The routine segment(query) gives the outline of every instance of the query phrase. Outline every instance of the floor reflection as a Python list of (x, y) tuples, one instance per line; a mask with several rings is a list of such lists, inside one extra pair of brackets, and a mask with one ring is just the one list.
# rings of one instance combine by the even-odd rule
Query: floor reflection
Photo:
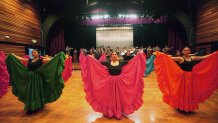
[(98, 118), (93, 122), (91, 123), (135, 123), (135, 122), (127, 117), (121, 118), (123, 119), (118, 120), (114, 118), (110, 118), (110, 119), (103, 116), (99, 118)]

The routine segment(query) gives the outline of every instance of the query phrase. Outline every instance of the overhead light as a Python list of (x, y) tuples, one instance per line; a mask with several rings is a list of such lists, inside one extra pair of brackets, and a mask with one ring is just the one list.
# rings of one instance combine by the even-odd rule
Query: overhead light
[[(138, 18), (138, 15), (136, 14), (118, 14), (118, 16), (111, 16), (107, 14), (103, 14), (105, 15), (93, 15), (92, 14), (91, 19), (102, 19), (111, 17), (114, 18), (118, 18), (116, 17), (121, 18)], [(140, 16), (139, 16), (140, 18), (142, 17)]]
[(118, 17), (120, 18), (124, 18), (126, 16), (123, 14), (119, 14)]
[(110, 17), (110, 16), (106, 14), (107, 15), (94, 15), (90, 18), (95, 19), (108, 18)]
[(11, 37), (9, 36), (5, 36), (5, 38), (9, 39)]
[(103, 15), (103, 18), (109, 18), (109, 15)]
[(137, 18), (137, 15), (135, 14), (130, 14), (125, 16), (128, 18)]
[(125, 14), (127, 15), (123, 14), (118, 14), (118, 17), (121, 18), (126, 18), (124, 17), (129, 18), (136, 18), (139, 17), (135, 14)]
[(34, 44), (38, 42), (36, 41), (38, 40), (32, 39), (32, 43), (34, 43)]
[(103, 17), (100, 15), (94, 15), (90, 18), (95, 19), (99, 19)]

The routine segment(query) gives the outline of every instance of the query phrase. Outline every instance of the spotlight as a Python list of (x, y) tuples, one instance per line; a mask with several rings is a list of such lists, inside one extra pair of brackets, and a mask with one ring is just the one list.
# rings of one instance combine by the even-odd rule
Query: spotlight
[(95, 19), (96, 19), (109, 18), (110, 16), (106, 14), (107, 15), (94, 15), (90, 18)]
[(109, 15), (103, 15), (103, 18), (109, 18)]
[(120, 18), (124, 18), (126, 16), (123, 14), (119, 14), (118, 17)]
[(99, 19), (103, 17), (100, 15), (94, 15), (90, 18), (95, 19)]
[(137, 15), (135, 14), (128, 14), (130, 15), (126, 15), (126, 17), (131, 18), (137, 18)]
[(32, 39), (32, 43), (34, 43), (34, 44), (38, 42), (36, 41), (38, 40)]
[(9, 39), (11, 37), (9, 36), (5, 36), (5, 38)]

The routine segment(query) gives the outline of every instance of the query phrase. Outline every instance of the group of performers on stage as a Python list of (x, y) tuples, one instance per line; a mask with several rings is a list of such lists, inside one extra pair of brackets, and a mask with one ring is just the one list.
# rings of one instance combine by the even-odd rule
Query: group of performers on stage
[[(91, 105), (94, 111), (101, 112), (105, 117), (121, 119), (122, 117), (132, 113), (137, 110), (142, 106), (143, 102), (142, 98), (144, 86), (144, 81), (143, 77), (149, 75), (154, 69), (157, 76), (157, 82), (160, 89), (163, 94), (163, 101), (173, 108), (183, 111), (188, 112), (198, 109), (198, 104), (208, 98), (218, 87), (218, 51), (205, 56), (197, 56), (191, 55), (190, 47), (185, 47), (180, 55), (176, 51), (176, 55), (170, 55), (169, 53), (171, 48), (165, 47), (162, 53), (159, 47), (151, 48), (152, 47), (142, 48), (132, 48), (128, 50), (125, 47), (121, 52), (118, 47), (113, 51), (109, 48), (100, 47), (96, 50), (92, 49), (88, 53), (86, 49), (81, 49), (79, 58), (81, 69), (81, 73), (87, 102)], [(69, 67), (65, 65), (66, 55), (62, 52), (61, 52), (52, 58), (48, 57), (40, 58), (38, 50), (33, 50), (32, 53), (33, 59), (28, 59), (11, 54), (6, 57), (3, 52), (0, 52), (0, 70), (2, 71), (0, 74), (0, 96), (3, 96), (6, 92), (9, 81), (12, 87), (12, 93), (21, 101), (25, 104), (24, 109), (29, 112), (33, 112), (42, 109), (45, 104), (53, 102), (60, 97), (64, 86), (64, 82), (62, 72)], [(27, 67), (24, 66), (20, 61), (28, 62)], [(198, 64), (194, 61), (197, 61), (202, 60)], [(123, 59), (119, 58), (123, 55)]]

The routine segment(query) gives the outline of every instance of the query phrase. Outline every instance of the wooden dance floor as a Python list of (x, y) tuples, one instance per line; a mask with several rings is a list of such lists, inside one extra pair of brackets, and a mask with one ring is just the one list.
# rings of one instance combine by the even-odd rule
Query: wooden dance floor
[(85, 94), (83, 91), (83, 84), (80, 75), (80, 70), (74, 70), (72, 77), (66, 82), (62, 97), (55, 102), (46, 105), (42, 111), (32, 114), (26, 114), (23, 109), (23, 105), (11, 92), (11, 87), (9, 88), (9, 92), (2, 98), (0, 100), (0, 123), (218, 123), (218, 90), (207, 100), (199, 105), (199, 109), (194, 112), (189, 114), (185, 114), (177, 111), (170, 107), (162, 101), (162, 95), (157, 85), (155, 72), (149, 76), (145, 78), (145, 85), (143, 98), (144, 102), (142, 107), (137, 111), (131, 115), (126, 118), (119, 120), (114, 119), (110, 119), (103, 117), (101, 113), (94, 112), (85, 99)]

